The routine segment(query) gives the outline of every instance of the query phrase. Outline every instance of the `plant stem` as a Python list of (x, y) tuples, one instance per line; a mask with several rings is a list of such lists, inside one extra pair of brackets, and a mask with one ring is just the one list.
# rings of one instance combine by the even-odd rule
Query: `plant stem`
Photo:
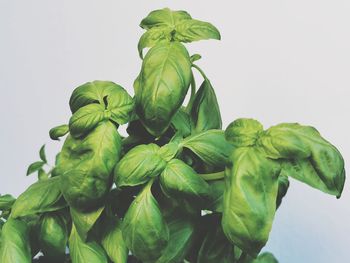
[(224, 171), (220, 171), (220, 172), (213, 173), (203, 174), (199, 174), (199, 176), (203, 178), (203, 179), (207, 181), (216, 180), (224, 178)]
[(193, 74), (192, 72), (191, 87), (191, 93), (189, 101), (186, 107), (186, 110), (189, 114), (190, 110), (191, 112), (192, 106), (194, 102), (196, 91), (196, 84), (195, 79)]
[(209, 81), (205, 73), (204, 72), (198, 65), (192, 64), (192, 67), (196, 69), (202, 76), (206, 81)]

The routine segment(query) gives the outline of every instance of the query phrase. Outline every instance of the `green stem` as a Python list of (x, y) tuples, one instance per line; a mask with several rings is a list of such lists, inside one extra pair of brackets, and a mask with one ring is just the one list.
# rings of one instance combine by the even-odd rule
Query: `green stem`
[(192, 67), (196, 69), (206, 81), (209, 81), (205, 73), (204, 72), (198, 65), (192, 64)]
[(187, 106), (186, 105), (186, 110), (189, 114), (190, 110), (191, 112), (192, 106), (194, 102), (196, 91), (196, 84), (195, 79), (193, 74), (192, 72), (191, 87), (191, 92), (190, 99)]
[(222, 179), (224, 178), (225, 173), (224, 171), (219, 171), (221, 172), (212, 173), (204, 174), (200, 174), (198, 175), (204, 179), (204, 180), (208, 181)]

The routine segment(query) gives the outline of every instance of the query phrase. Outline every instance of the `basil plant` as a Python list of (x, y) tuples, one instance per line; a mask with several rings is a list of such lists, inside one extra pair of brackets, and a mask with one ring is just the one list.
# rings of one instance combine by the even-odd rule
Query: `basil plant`
[[(146, 263), (274, 263), (278, 260), (268, 252), (260, 253), (268, 240), (276, 212), (288, 190), (290, 177), (340, 199), (345, 181), (344, 161), (339, 151), (314, 128), (296, 123), (281, 123), (264, 130), (262, 123), (252, 119), (236, 119), (223, 130), (219, 106), (212, 83), (197, 62), (202, 56), (188, 53), (185, 43), (209, 39), (221, 40), (219, 30), (210, 23), (194, 19), (186, 11), (173, 11), (166, 8), (152, 11), (139, 25), (145, 30), (137, 45), (142, 65), (134, 83), (134, 96), (130, 95), (121, 85), (108, 81), (95, 81), (86, 83), (76, 88), (70, 97), (69, 106), (72, 114), (67, 123), (51, 129), (49, 133), (52, 140), (65, 140), (54, 164), (48, 164), (44, 145), (39, 152), (40, 160), (29, 165), (27, 175), (36, 173), (39, 179), (17, 198), (7, 194), (0, 196), (0, 262), (13, 263), (41, 262), (104, 263), (110, 262), (121, 263), (141, 262)], [(194, 71), (198, 71), (203, 81), (197, 90)], [(127, 124), (126, 135), (122, 135), (117, 128)]]

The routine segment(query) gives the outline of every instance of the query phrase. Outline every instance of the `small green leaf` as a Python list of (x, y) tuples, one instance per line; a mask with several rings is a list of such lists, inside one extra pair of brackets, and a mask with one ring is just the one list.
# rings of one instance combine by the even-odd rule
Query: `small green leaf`
[(55, 262), (59, 263), (63, 262), (65, 257), (68, 238), (68, 230), (64, 220), (59, 214), (48, 213), (44, 215), (41, 221), (39, 233), (39, 238), (40, 246), (45, 257), (50, 262)]
[(33, 184), (25, 191), (20, 195), (13, 205), (11, 215), (13, 218), (22, 217), (35, 214), (40, 213), (59, 210), (67, 205), (64, 200), (61, 193), (59, 181), (61, 179), (57, 177), (53, 177), (46, 180), (42, 180), (37, 182)]
[(139, 145), (130, 150), (118, 163), (115, 168), (114, 173), (114, 178), (115, 182), (118, 187), (125, 186), (134, 186), (146, 183), (148, 181), (152, 178), (158, 176), (163, 170), (166, 165), (165, 161), (158, 153), (160, 147), (155, 144), (149, 144), (147, 145)]
[(161, 42), (166, 41), (170, 41), (171, 32), (171, 28), (162, 28), (156, 27), (150, 29), (143, 34), (140, 39), (138, 43), (138, 50), (140, 58), (143, 59), (143, 49), (146, 48), (150, 48)]
[(69, 132), (69, 126), (65, 124), (64, 125), (60, 125), (53, 128), (49, 130), (49, 135), (52, 140), (59, 140), (59, 138), (64, 136), (65, 135)]
[(93, 262), (94, 263), (108, 263), (108, 258), (104, 250), (103, 249), (96, 241), (92, 240), (85, 242), (81, 239), (73, 223), (72, 229), (69, 240), (70, 257), (73, 263)]
[(92, 211), (84, 212), (79, 211), (71, 207), (70, 208), (70, 212), (72, 219), (72, 220), (79, 235), (81, 239), (81, 240), (85, 241), (87, 239), (89, 231), (90, 231), (100, 216), (104, 209), (104, 206), (99, 208)]
[(276, 205), (277, 208), (281, 205), (282, 201), (282, 200), (287, 193), (289, 187), (289, 183), (288, 176), (284, 175), (282, 171), (280, 175), (278, 178), (278, 192), (277, 196)]
[(213, 39), (220, 40), (221, 38), (220, 33), (216, 27), (209, 23), (193, 19), (189, 20), (184, 20), (177, 24), (176, 26), (174, 39), (181, 42), (186, 42), (184, 43), (202, 40)]
[(193, 54), (190, 58), (192, 63), (201, 59), (202, 58), (200, 54)]
[(180, 22), (184, 20), (188, 20), (192, 18), (191, 17), (186, 11), (173, 11), (168, 8), (163, 8), (165, 9), (155, 10), (149, 13), (147, 17), (142, 20), (140, 24), (140, 27), (147, 30), (152, 28), (159, 27), (173, 27)]
[(82, 137), (87, 134), (97, 126), (101, 121), (106, 120), (110, 117), (110, 112), (106, 111), (104, 106), (100, 104), (89, 104), (78, 109), (72, 116), (69, 121), (69, 126), (70, 134), (75, 138)]
[(103, 236), (101, 242), (102, 245), (107, 254), (112, 261), (118, 263), (126, 263), (128, 256), (128, 250), (124, 241), (122, 234), (122, 221), (115, 217), (109, 217), (105, 223)]
[(177, 159), (172, 159), (167, 165), (162, 173), (160, 177), (160, 182), (162, 189), (166, 195), (172, 198), (179, 199), (183, 198), (193, 202), (197, 205), (203, 205), (208, 199), (210, 195), (210, 189), (208, 184), (189, 166), (182, 161)]
[(188, 148), (190, 150), (206, 163), (212, 166), (217, 167), (224, 167), (228, 160), (228, 158), (233, 148), (232, 145), (225, 140), (224, 132), (221, 130), (209, 130), (204, 132), (198, 133), (186, 138), (181, 144), (184, 148)]
[(45, 164), (46, 163), (42, 161), (39, 161), (35, 162), (29, 165), (29, 167), (28, 167), (26, 175), (28, 176), (29, 175), (40, 170)]
[(265, 245), (268, 239), (275, 213), (278, 188), (278, 176), (281, 170), (279, 163), (265, 157), (263, 153), (253, 147), (243, 147), (234, 150), (230, 158), (231, 164), (227, 166), (225, 173), (225, 178), (226, 186), (224, 195), (222, 225), (225, 234), (230, 241), (251, 256), (255, 257)]
[(226, 140), (230, 142), (236, 147), (252, 146), (255, 145), (259, 135), (263, 132), (263, 126), (257, 121), (253, 119), (244, 118), (240, 118), (229, 124), (225, 131), (225, 136)]
[(1, 195), (0, 198), (0, 210), (3, 211), (9, 210), (13, 207), (12, 206), (16, 200), (12, 195), (7, 194), (5, 195)]
[(155, 262), (162, 254), (167, 245), (169, 238), (169, 230), (164, 220), (158, 204), (151, 192), (152, 181), (151, 180), (138, 195), (129, 208), (124, 218), (123, 231), (123, 235), (126, 245), (137, 258), (143, 262)]
[(195, 222), (191, 219), (184, 216), (173, 214), (167, 223), (169, 228), (170, 236), (169, 242), (162, 255), (155, 263), (177, 263), (183, 261), (187, 253), (191, 248), (194, 242)]
[(220, 111), (215, 92), (209, 80), (204, 80), (201, 86), (197, 92), (191, 109), (191, 118), (194, 124), (196, 132), (200, 132), (212, 129), (221, 129), (222, 123)]
[(1, 233), (0, 259), (0, 262), (7, 263), (32, 263), (32, 258), (29, 243), (29, 233), (27, 225), (22, 221), (10, 218), (4, 225), (2, 228)]
[(40, 148), (39, 155), (41, 160), (42, 160), (46, 165), (47, 161), (45, 150), (45, 144)]

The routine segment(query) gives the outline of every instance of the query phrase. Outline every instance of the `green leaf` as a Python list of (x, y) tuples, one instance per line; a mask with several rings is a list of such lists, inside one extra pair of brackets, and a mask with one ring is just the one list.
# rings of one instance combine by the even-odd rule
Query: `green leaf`
[(137, 258), (143, 262), (155, 262), (162, 254), (167, 245), (169, 238), (169, 231), (161, 213), (158, 203), (153, 196), (151, 191), (152, 181), (144, 187), (144, 188), (135, 199), (129, 208), (124, 218), (123, 231), (123, 235), (126, 245)]
[(223, 211), (223, 197), (225, 186), (225, 181), (223, 180), (214, 180), (212, 181), (208, 181), (211, 191), (210, 201), (207, 206), (206, 209), (209, 210), (222, 213)]
[(45, 163), (47, 163), (47, 160), (45, 150), (45, 144), (40, 148), (39, 155), (41, 160)]
[(63, 194), (68, 203), (73, 207), (79, 210), (92, 210), (101, 206), (101, 204), (111, 188), (111, 176), (113, 169), (119, 158), (121, 151), (121, 139), (115, 125), (108, 121), (102, 122), (84, 138), (78, 140), (68, 135), (58, 159), (58, 163), (55, 169), (55, 174), (60, 176), (60, 185)]
[(154, 27), (145, 32), (141, 37), (138, 43), (138, 50), (140, 58), (143, 59), (143, 49), (146, 48), (150, 48), (161, 42), (166, 41), (170, 41), (171, 33), (172, 29), (170, 28), (164, 28)]
[(210, 263), (214, 262), (227, 263), (237, 262), (235, 260), (234, 247), (229, 241), (224, 234), (220, 222), (220, 218), (215, 214), (211, 215), (210, 225), (207, 226), (208, 230), (205, 236), (198, 255), (197, 263)]
[(107, 104), (107, 109), (110, 114), (110, 120), (120, 125), (126, 124), (127, 123), (131, 120), (133, 119), (134, 111), (134, 101), (132, 97), (128, 94), (126, 90), (120, 87), (121, 88), (115, 89), (109, 96), (108, 95), (106, 100)]
[(49, 135), (52, 140), (59, 140), (59, 138), (64, 136), (65, 135), (69, 132), (69, 126), (65, 124), (64, 125), (60, 125), (53, 128), (49, 130)]
[(3, 211), (9, 210), (11, 209), (13, 205), (16, 200), (12, 195), (7, 194), (5, 195), (0, 196), (0, 210)]
[(67, 205), (64, 200), (60, 188), (60, 178), (55, 177), (45, 180), (39, 181), (33, 184), (25, 191), (20, 195), (13, 205), (11, 215), (13, 218), (22, 217), (35, 214), (40, 213), (59, 210)]
[(224, 195), (224, 202), (222, 222), (222, 226), (225, 234), (229, 240), (251, 256), (255, 257), (266, 243), (272, 226), (276, 208), (276, 201), (278, 190), (278, 176), (280, 172), (280, 165), (276, 162), (265, 157), (263, 153), (252, 147), (243, 147), (235, 150), (230, 157), (231, 164), (227, 166), (225, 174), (226, 187)]
[(201, 59), (202, 58), (200, 54), (193, 54), (190, 58), (192, 63)]
[(241, 118), (240, 118), (229, 124), (225, 131), (225, 136), (226, 140), (230, 142), (236, 147), (252, 146), (255, 145), (259, 135), (263, 132), (263, 126), (257, 121), (253, 119)]
[(202, 40), (213, 39), (220, 40), (221, 38), (220, 33), (217, 28), (210, 23), (197, 20), (193, 19), (189, 20), (184, 20), (177, 24), (176, 26), (174, 39), (181, 42), (190, 42)]
[(104, 206), (97, 209), (90, 211), (86, 212), (82, 212), (70, 207), (70, 212), (72, 220), (74, 223), (76, 230), (80, 236), (81, 240), (85, 241), (87, 239), (89, 231), (90, 231), (100, 216), (104, 209)]
[(128, 250), (124, 241), (122, 234), (122, 221), (115, 217), (109, 217), (105, 223), (104, 228), (104, 233), (101, 242), (102, 245), (107, 254), (112, 261), (118, 263), (126, 263), (128, 256)]
[(28, 234), (29, 234), (27, 224), (19, 220), (13, 219), (11, 218), (6, 222), (2, 228), (1, 233), (0, 259), (0, 262), (13, 263), (32, 263), (32, 258), (30, 250)]
[(66, 248), (68, 239), (68, 231), (66, 223), (61, 215), (52, 213), (49, 213), (44, 215), (41, 221), (39, 233), (39, 237), (40, 247), (46, 259), (47, 259), (51, 262), (55, 262), (60, 263), (64, 261), (66, 252)]
[(170, 142), (164, 145), (160, 148), (158, 153), (162, 158), (163, 159), (167, 162), (168, 162), (174, 158), (178, 152), (179, 150), (179, 143), (175, 142)]
[(205, 80), (197, 92), (195, 96), (194, 102), (191, 111), (191, 118), (194, 124), (196, 132), (200, 132), (212, 129), (221, 129), (222, 123), (220, 111), (215, 92), (209, 80)]
[(100, 104), (89, 104), (78, 109), (72, 116), (69, 121), (69, 126), (70, 134), (75, 138), (82, 137), (90, 132), (98, 125), (101, 121), (108, 120), (110, 116), (110, 112), (106, 111), (104, 106)]
[(266, 252), (262, 254), (256, 259), (251, 261), (251, 263), (278, 263), (278, 260), (273, 256), (274, 255), (268, 252)]
[(140, 26), (142, 28), (147, 30), (156, 27), (173, 27), (180, 22), (184, 20), (188, 20), (192, 18), (191, 17), (186, 11), (173, 11), (168, 8), (163, 8), (165, 9), (155, 10), (149, 13), (149, 15), (141, 21)]
[(182, 137), (186, 137), (190, 135), (192, 130), (191, 124), (191, 120), (189, 115), (182, 106), (176, 113), (172, 119), (171, 123), (171, 127), (173, 128), (175, 132), (179, 132), (184, 136)]
[(183, 198), (189, 200), (198, 205), (203, 205), (208, 199), (210, 195), (210, 189), (208, 184), (189, 166), (182, 161), (177, 159), (172, 159), (167, 165), (162, 173), (160, 177), (160, 182), (162, 189), (166, 195), (172, 198), (177, 199), (181, 199)]
[[(88, 82), (76, 88), (73, 92), (71, 96), (69, 104), (71, 109), (72, 113), (74, 113), (80, 108), (87, 105), (96, 103), (104, 106), (111, 111), (114, 111), (114, 118), (118, 119), (117, 124), (120, 120), (117, 116), (124, 116), (124, 114), (129, 116), (130, 112), (130, 104), (132, 104), (132, 98), (128, 94), (124, 88), (119, 85), (109, 81), (94, 81), (92, 82)], [(125, 122), (124, 117), (121, 117), (123, 123)]]
[(118, 187), (125, 186), (134, 186), (146, 183), (148, 181), (152, 178), (158, 176), (162, 172), (166, 165), (165, 161), (158, 153), (160, 147), (155, 144), (149, 144), (147, 145), (139, 145), (130, 150), (119, 162), (116, 166), (114, 172), (114, 176), (115, 183)]
[(281, 205), (282, 201), (282, 200), (286, 194), (288, 190), (289, 186), (290, 182), (289, 184), (288, 176), (284, 175), (283, 172), (282, 172), (278, 178), (278, 192), (277, 196), (276, 205), (277, 208)]
[(296, 123), (284, 123), (269, 128), (259, 139), (257, 143), (264, 151), (267, 156), (274, 159), (288, 160), (291, 163), (283, 165), (285, 174), (290, 176), (311, 186), (327, 193), (340, 197), (344, 186), (345, 178), (344, 161), (339, 151), (331, 144), (323, 138), (317, 130), (309, 126), (303, 126)]
[(136, 102), (136, 112), (147, 130), (154, 136), (159, 136), (163, 134), (169, 126), (174, 115), (180, 107), (184, 100), (192, 77), (190, 57), (186, 49), (181, 43), (177, 42), (164, 43), (162, 42), (151, 48), (145, 57), (140, 74), (135, 82), (134, 86)]
[(105, 252), (101, 246), (95, 241), (93, 240), (86, 242), (83, 241), (80, 237), (76, 230), (76, 229), (73, 223), (71, 234), (69, 240), (70, 258), (71, 256), (72, 263), (81, 263), (85, 262), (102, 263), (108, 263), (108, 258)]
[(184, 148), (188, 148), (190, 150), (206, 163), (215, 167), (224, 167), (228, 160), (228, 158), (233, 148), (232, 145), (225, 140), (224, 132), (221, 130), (209, 130), (204, 132), (198, 133), (186, 138), (181, 144)]
[(177, 263), (183, 261), (187, 253), (192, 246), (194, 241), (195, 223), (192, 219), (186, 217), (173, 214), (167, 223), (169, 228), (170, 236), (169, 242), (162, 255), (155, 263)]
[(29, 175), (40, 170), (45, 164), (46, 163), (42, 161), (39, 161), (35, 162), (29, 165), (29, 167), (28, 167), (26, 175), (28, 176)]

